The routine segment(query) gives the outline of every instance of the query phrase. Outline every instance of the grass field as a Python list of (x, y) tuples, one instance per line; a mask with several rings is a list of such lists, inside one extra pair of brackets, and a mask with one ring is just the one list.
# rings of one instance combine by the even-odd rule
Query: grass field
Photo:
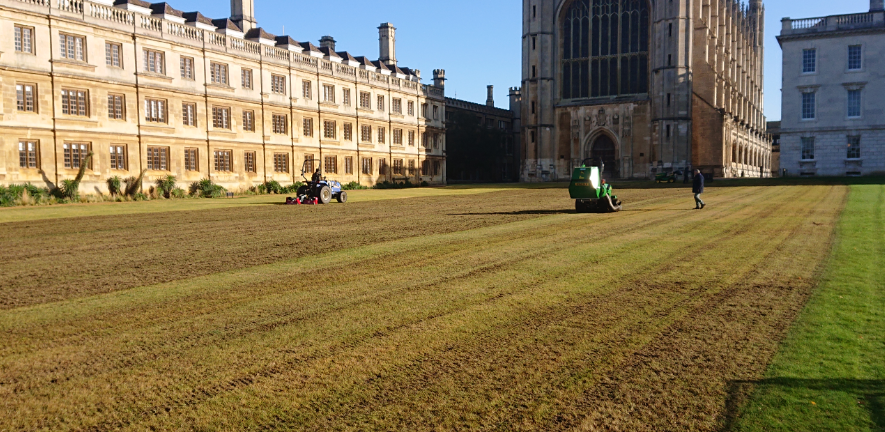
[(733, 429), (743, 431), (885, 431), (885, 185), (872, 186), (851, 186), (851, 198), (839, 224), (839, 238), (831, 261), (820, 286), (799, 318), (762, 381), (750, 383), (756, 390), (749, 404), (742, 404), (744, 414)]
[(733, 422), (734, 383), (762, 380), (780, 344), (824, 273), (849, 187), (841, 186), (710, 187), (705, 211), (692, 211), (693, 201), (685, 189), (624, 189), (618, 193), (628, 206), (618, 215), (577, 215), (564, 189), (484, 188), (428, 189), (413, 191), (360, 191), (348, 205), (297, 207), (270, 205), (267, 196), (237, 200), (135, 203), (119, 205), (0, 210), (0, 342), (0, 430), (522, 430), (717, 431)]

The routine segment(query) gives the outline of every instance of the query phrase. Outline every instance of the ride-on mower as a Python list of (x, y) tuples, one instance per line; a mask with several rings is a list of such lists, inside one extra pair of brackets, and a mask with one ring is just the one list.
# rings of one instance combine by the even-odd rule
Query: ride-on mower
[(337, 181), (329, 180), (324, 177), (320, 180), (315, 182), (307, 179), (305, 175), (307, 171), (308, 165), (313, 161), (305, 160), (301, 172), (306, 184), (298, 188), (296, 198), (287, 198), (286, 204), (328, 204), (334, 197), (340, 203), (347, 203), (347, 192), (342, 189), (341, 184)]
[(578, 213), (586, 213), (593, 212), (600, 213), (621, 211), (622, 203), (612, 192), (611, 185), (603, 184), (602, 175), (604, 171), (604, 164), (600, 159), (599, 166), (588, 166), (593, 163), (591, 159), (585, 159), (580, 167), (574, 169), (569, 189), (571, 198), (575, 200), (575, 208)]
[(680, 170), (676, 170), (678, 171), (664, 172), (656, 174), (655, 179), (656, 183), (664, 183), (662, 182), (670, 183), (674, 183), (678, 176), (683, 176), (683, 172)]

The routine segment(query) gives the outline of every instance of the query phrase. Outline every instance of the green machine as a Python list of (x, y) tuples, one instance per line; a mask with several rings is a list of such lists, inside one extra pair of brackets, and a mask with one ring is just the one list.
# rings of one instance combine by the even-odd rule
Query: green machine
[(600, 213), (621, 211), (622, 203), (612, 192), (611, 185), (603, 183), (602, 174), (604, 170), (604, 165), (601, 160), (598, 166), (592, 166), (592, 159), (586, 159), (579, 168), (574, 168), (569, 189), (571, 198), (575, 200), (575, 208), (578, 213), (586, 213), (593, 212)]

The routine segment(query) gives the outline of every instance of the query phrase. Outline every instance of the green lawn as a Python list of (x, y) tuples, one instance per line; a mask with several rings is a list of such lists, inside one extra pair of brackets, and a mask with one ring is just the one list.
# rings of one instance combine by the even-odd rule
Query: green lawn
[(819, 287), (793, 328), (773, 362), (733, 429), (742, 431), (885, 431), (885, 218), (885, 185), (853, 185), (850, 191), (849, 200), (838, 227), (835, 250)]

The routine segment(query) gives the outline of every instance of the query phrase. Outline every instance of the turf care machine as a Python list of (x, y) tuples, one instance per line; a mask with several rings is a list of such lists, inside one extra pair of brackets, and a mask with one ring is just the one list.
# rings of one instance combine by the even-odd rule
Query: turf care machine
[(299, 187), (295, 198), (290, 197), (286, 199), (286, 204), (307, 204), (311, 205), (324, 204), (328, 204), (334, 198), (340, 203), (345, 203), (347, 200), (347, 192), (343, 190), (341, 185), (338, 181), (328, 180), (325, 177), (316, 182), (308, 180), (305, 174), (312, 163), (312, 160), (305, 160), (302, 167), (301, 174), (304, 179), (306, 184)]
[(621, 210), (621, 201), (612, 192), (611, 185), (603, 184), (602, 175), (604, 168), (604, 163), (600, 160), (598, 166), (592, 166), (592, 159), (585, 159), (580, 167), (574, 169), (569, 189), (571, 198), (575, 200), (575, 208), (578, 213), (585, 213), (594, 212), (598, 213), (617, 212)]

